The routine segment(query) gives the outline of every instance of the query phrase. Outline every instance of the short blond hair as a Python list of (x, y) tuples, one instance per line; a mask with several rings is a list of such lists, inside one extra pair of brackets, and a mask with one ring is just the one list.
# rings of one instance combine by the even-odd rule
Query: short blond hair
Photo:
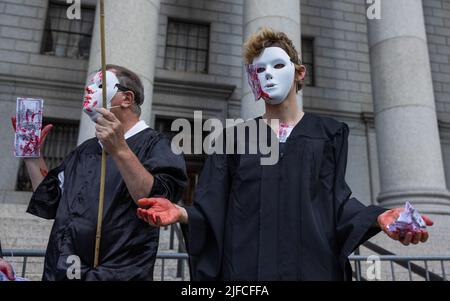
[[(270, 47), (279, 47), (286, 51), (294, 65), (297, 72), (299, 72), (302, 64), (299, 53), (297, 51), (291, 39), (283, 32), (276, 31), (268, 27), (264, 27), (257, 32), (251, 35), (248, 39), (244, 44), (244, 51), (243, 55), (245, 64), (252, 64), (254, 58), (261, 55), (264, 49)], [(301, 90), (303, 86), (303, 81), (297, 81), (297, 90)]]

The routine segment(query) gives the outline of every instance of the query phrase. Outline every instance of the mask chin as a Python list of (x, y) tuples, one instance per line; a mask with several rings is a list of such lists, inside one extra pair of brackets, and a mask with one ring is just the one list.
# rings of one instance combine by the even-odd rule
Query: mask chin
[(265, 102), (272, 105), (277, 105), (283, 103), (286, 99), (287, 95), (286, 97), (282, 97), (268, 98), (264, 98)]
[(291, 90), (292, 88), (292, 85), (290, 89), (283, 92), (282, 93), (284, 94), (279, 93), (273, 94), (275, 95), (270, 95), (270, 93), (266, 93), (271, 96), (269, 97), (263, 97), (264, 100), (267, 104), (276, 105), (283, 103), (287, 98), (288, 97)]

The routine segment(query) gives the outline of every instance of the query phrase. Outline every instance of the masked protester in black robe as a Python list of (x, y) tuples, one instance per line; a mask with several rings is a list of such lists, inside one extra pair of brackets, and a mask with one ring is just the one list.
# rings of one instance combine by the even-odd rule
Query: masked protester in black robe
[[(96, 138), (87, 140), (66, 157), (61, 165), (49, 172), (35, 190), (28, 208), (27, 212), (46, 219), (55, 219), (48, 244), (45, 260), (43, 280), (64, 280), (76, 278), (78, 265), (81, 269), (81, 280), (152, 280), (155, 260), (158, 247), (159, 229), (151, 226), (137, 218), (136, 213), (137, 206), (135, 202), (139, 198), (147, 196), (162, 196), (177, 202), (186, 183), (185, 161), (182, 157), (171, 152), (170, 142), (168, 138), (145, 125), (143, 121), (137, 122), (137, 117), (132, 115), (135, 121), (131, 123), (125, 118), (134, 112), (129, 108), (135, 102), (140, 105), (143, 99), (143, 89), (137, 76), (129, 70), (119, 66), (108, 66), (108, 70), (113, 70), (122, 83), (126, 84), (132, 93), (122, 86), (123, 93), (115, 91), (111, 101), (111, 106), (121, 106), (115, 109), (115, 114), (104, 109), (98, 110), (101, 117), (97, 117)], [(102, 232), (100, 246), (99, 267), (93, 268), (97, 221), (102, 149), (101, 143), (107, 152), (105, 190)], [(133, 125), (125, 134), (120, 129), (127, 123)], [(118, 152), (119, 145), (126, 145), (125, 151)], [(149, 177), (153, 179), (149, 186), (146, 181)]]
[(377, 217), (386, 210), (375, 206), (367, 207), (351, 196), (351, 191), (345, 181), (349, 130), (345, 124), (330, 119), (307, 113), (295, 127), (285, 143), (281, 143), (278, 163), (274, 165), (260, 165), (261, 156), (248, 154), (234, 155), (212, 155), (204, 167), (199, 184), (194, 206), (185, 208), (190, 218), (186, 237), (190, 258), (193, 279), (198, 280), (342, 280), (351, 278), (351, 271), (347, 257), (363, 242), (380, 231), (376, 225)]
[[(387, 210), (376, 206), (367, 207), (351, 196), (351, 191), (345, 180), (348, 148), (349, 127), (333, 119), (299, 111), (295, 96), (305, 75), (305, 71), (291, 42), (284, 34), (265, 29), (249, 39), (246, 60), (255, 66), (247, 66), (250, 82), (256, 86), (254, 92), (257, 98), (264, 98), (266, 107), (265, 120), (280, 120), (279, 126), (270, 126), (259, 118), (254, 120), (258, 131), (245, 136), (245, 153), (240, 155), (236, 152), (211, 155), (205, 164), (199, 181), (193, 206), (183, 208), (162, 198), (139, 200), (138, 216), (153, 225), (165, 225), (180, 221), (183, 225), (187, 247), (190, 257), (191, 276), (193, 280), (351, 280), (352, 275), (348, 257), (357, 247), (382, 229), (393, 239), (400, 239), (398, 234), (388, 232), (386, 227), (396, 219), (402, 209)], [(257, 154), (251, 154), (250, 147), (256, 140), (258, 147), (261, 131), (273, 132), (280, 149), (277, 164), (263, 165), (261, 151)], [(405, 244), (423, 242), (427, 239), (428, 233), (411, 233), (400, 241)], [(251, 128), (248, 120), (243, 127)]]

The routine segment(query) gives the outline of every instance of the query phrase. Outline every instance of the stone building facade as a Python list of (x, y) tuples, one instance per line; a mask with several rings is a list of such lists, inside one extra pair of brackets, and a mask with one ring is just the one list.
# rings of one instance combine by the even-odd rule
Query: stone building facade
[[(379, 204), (390, 207), (400, 205), (409, 199), (423, 212), (430, 214), (436, 222), (429, 245), (403, 248), (379, 235), (373, 240), (396, 254), (449, 254), (450, 210), (450, 66), (450, 0), (277, 0), (107, 0), (106, 5), (107, 63), (124, 65), (137, 72), (143, 80), (146, 95), (142, 118), (157, 129), (166, 129), (171, 120), (178, 118), (193, 119), (193, 111), (202, 110), (204, 118), (250, 118), (262, 113), (262, 103), (255, 104), (243, 73), (242, 42), (261, 26), (269, 26), (286, 32), (294, 41), (309, 69), (308, 84), (298, 98), (305, 111), (333, 117), (349, 124), (351, 130), (347, 178), (355, 196), (366, 204)], [(58, 21), (57, 12), (65, 11), (70, 5), (66, 1), (40, 0), (0, 0), (0, 113), (2, 125), (0, 132), (0, 238), (4, 237), (6, 247), (43, 247), (50, 223), (22, 217), (30, 193), (17, 188), (21, 162), (12, 156), (13, 137), (9, 119), (15, 112), (16, 97), (35, 97), (45, 99), (44, 118), (48, 120), (77, 131), (61, 131), (59, 143), (64, 144), (64, 135), (79, 135), (69, 140), (75, 145), (94, 135), (92, 124), (81, 112), (83, 88), (89, 74), (100, 67), (100, 46), (96, 0), (81, 0), (81, 19), (75, 29), (70, 20)], [(371, 3), (380, 3), (381, 19), (370, 20), (366, 16)], [(70, 34), (62, 38), (58, 30)]]

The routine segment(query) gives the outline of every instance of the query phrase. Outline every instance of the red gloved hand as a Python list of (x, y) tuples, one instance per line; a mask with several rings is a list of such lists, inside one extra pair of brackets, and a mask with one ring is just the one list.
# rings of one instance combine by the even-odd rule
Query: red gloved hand
[(15, 279), (15, 278), (12, 266), (7, 262), (4, 260), (0, 258), (0, 271), (6, 275), (9, 280), (14, 281)]
[[(395, 240), (399, 240), (402, 244), (406, 246), (410, 244), (410, 243), (417, 244), (420, 242), (425, 243), (429, 236), (428, 231), (424, 230), (420, 230), (415, 232), (407, 232), (405, 236), (401, 237), (398, 231), (394, 232), (388, 231), (388, 226), (396, 221), (400, 214), (405, 208), (395, 208), (390, 210), (389, 210), (378, 216), (377, 220), (378, 224), (383, 231), (391, 238)], [(425, 215), (421, 215), (427, 226), (432, 226), (433, 222), (430, 218)]]
[(153, 226), (165, 226), (173, 224), (179, 221), (181, 214), (180, 209), (167, 199), (163, 198), (145, 198), (138, 201), (138, 206), (142, 208), (137, 208), (137, 216), (141, 219), (149, 223)]

